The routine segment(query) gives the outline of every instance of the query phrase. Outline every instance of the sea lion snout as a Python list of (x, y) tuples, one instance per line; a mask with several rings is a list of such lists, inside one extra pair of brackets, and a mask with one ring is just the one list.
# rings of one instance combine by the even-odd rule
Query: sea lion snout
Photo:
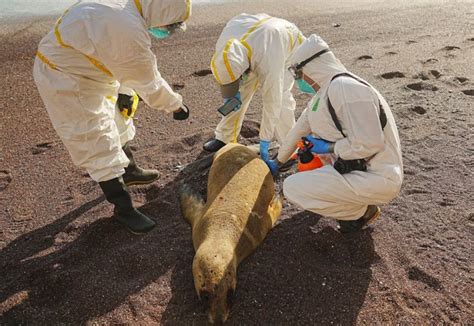
[[(234, 300), (235, 290), (231, 288), (232, 289), (223, 289), (223, 291), (218, 291), (215, 295), (205, 292), (201, 294), (204, 302), (207, 302), (208, 311), (208, 319), (211, 324), (222, 324), (226, 322), (230, 314), (232, 304)], [(222, 294), (226, 293), (226, 295)]]
[[(226, 251), (216, 250), (212, 252), (208, 249), (198, 251), (193, 262), (193, 274), (195, 283), (196, 291), (202, 303), (207, 306), (209, 312), (208, 315), (210, 323), (223, 323), (228, 319), (234, 296), (236, 285), (236, 275), (237, 265), (232, 254), (226, 255)], [(216, 246), (212, 246), (217, 249)]]

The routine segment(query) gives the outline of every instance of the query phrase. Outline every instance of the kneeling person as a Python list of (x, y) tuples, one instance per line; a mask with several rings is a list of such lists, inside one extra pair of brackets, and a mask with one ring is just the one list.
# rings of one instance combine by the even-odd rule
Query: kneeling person
[(283, 142), (276, 160), (268, 160), (267, 163), (274, 174), (278, 172), (278, 167), (289, 159), (302, 137), (307, 137), (312, 144), (312, 152), (333, 155), (335, 166), (328, 165), (312, 171), (297, 173), (284, 180), (283, 190), (286, 198), (303, 209), (338, 220), (341, 232), (357, 231), (372, 223), (380, 214), (379, 204), (386, 204), (398, 195), (403, 179), (402, 157), (399, 136), (393, 115), (387, 103), (378, 91), (366, 82), (348, 71), (330, 50), (327, 44), (318, 36), (312, 35), (301, 46), (292, 58), (292, 72), (302, 90), (312, 91), (315, 95)]

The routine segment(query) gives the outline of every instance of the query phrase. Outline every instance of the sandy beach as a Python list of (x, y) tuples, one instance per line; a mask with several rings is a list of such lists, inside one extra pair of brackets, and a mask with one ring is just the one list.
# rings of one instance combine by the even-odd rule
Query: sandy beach
[[(2, 20), (0, 24), (0, 225), (0, 324), (125, 324), (202, 325), (207, 324), (207, 315), (195, 293), (191, 268), (194, 253), (190, 228), (181, 215), (177, 197), (178, 183), (184, 179), (202, 192), (206, 190), (207, 172), (197, 161), (209, 154), (202, 151), (202, 143), (211, 137), (220, 117), (216, 110), (221, 102), (219, 91), (208, 67), (215, 43), (226, 21), (236, 14), (265, 12), (294, 22), (307, 35), (317, 33), (327, 41), (338, 58), (353, 72), (372, 83), (386, 98), (396, 118), (402, 144), (406, 179), (399, 197), (382, 208), (382, 217), (373, 227), (353, 235), (342, 235), (336, 231), (334, 221), (303, 211), (286, 202), (279, 222), (256, 252), (240, 265), (237, 293), (228, 325), (389, 324), (474, 324), (473, 240), (474, 222), (473, 188), (474, 148), (473, 142), (474, 110), (474, 6), (472, 1), (413, 0), (405, 1), (359, 0), (322, 1), (258, 0), (196, 6), (185, 36), (153, 43), (162, 75), (180, 92), (191, 109), (191, 118), (185, 122), (173, 121), (172, 117), (141, 104), (136, 119), (137, 135), (132, 145), (139, 164), (160, 170), (161, 178), (152, 185), (131, 188), (135, 203), (145, 213), (157, 221), (157, 229), (144, 236), (132, 236), (111, 219), (113, 207), (106, 202), (98, 185), (82, 170), (76, 168), (52, 127), (32, 77), (34, 55), (40, 40), (48, 31), (57, 17), (33, 17)], [(246, 144), (257, 143), (262, 102), (259, 93), (246, 116), (240, 142)], [(309, 98), (295, 90), (299, 115)]]

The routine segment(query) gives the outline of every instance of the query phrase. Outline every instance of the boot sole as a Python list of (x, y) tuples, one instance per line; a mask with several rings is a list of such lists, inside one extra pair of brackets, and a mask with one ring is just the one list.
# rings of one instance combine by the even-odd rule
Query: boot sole
[(131, 229), (129, 226), (123, 223), (119, 220), (116, 218), (114, 218), (115, 221), (126, 229), (126, 230), (135, 235), (143, 235), (150, 232), (151, 231), (156, 227), (156, 224), (147, 229), (143, 230), (144, 231), (139, 231)]
[(125, 226), (126, 229), (131, 233), (135, 235), (143, 235), (150, 232), (151, 231), (156, 227), (154, 226), (150, 228), (145, 231), (139, 231), (141, 232), (135, 231)]
[(152, 183), (159, 179), (159, 177), (158, 175), (155, 179), (147, 181), (136, 181), (124, 182), (126, 186), (140, 185), (144, 185)]
[(363, 225), (362, 229), (366, 228), (367, 227), (371, 224), (373, 223), (380, 217), (381, 213), (381, 209), (377, 206), (377, 211), (373, 214), (371, 218), (367, 220), (365, 224)]
[(380, 207), (377, 206), (377, 210), (376, 211), (369, 219), (365, 220), (363, 225), (360, 226), (356, 229), (351, 229), (353, 230), (341, 228), (341, 226), (340, 224), (338, 228), (339, 232), (340, 232), (344, 234), (348, 234), (352, 233), (366, 229), (369, 225), (374, 223), (380, 216), (381, 215), (381, 211)]

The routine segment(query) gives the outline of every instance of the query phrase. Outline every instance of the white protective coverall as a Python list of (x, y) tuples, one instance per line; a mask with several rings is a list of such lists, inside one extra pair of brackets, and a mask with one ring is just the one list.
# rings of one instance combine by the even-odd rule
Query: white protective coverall
[[(356, 220), (364, 214), (369, 204), (384, 204), (396, 197), (400, 190), (403, 178), (402, 156), (398, 132), (393, 115), (387, 103), (380, 93), (372, 87), (368, 87), (352, 78), (342, 76), (330, 81), (334, 75), (347, 71), (331, 51), (305, 65), (302, 71), (320, 86), (318, 93), (310, 102), (286, 138), (279, 151), (278, 158), (279, 162), (286, 162), (295, 150), (296, 144), (301, 138), (310, 134), (316, 137), (335, 143), (334, 155), (346, 160), (372, 157), (368, 162), (368, 172), (356, 171), (341, 175), (330, 164), (312, 171), (297, 173), (285, 179), (283, 188), (285, 197), (302, 208), (321, 215), (341, 220)], [(305, 41), (292, 58), (292, 64), (299, 63), (329, 46), (315, 34)], [(328, 110), (328, 94), (344, 133), (348, 137), (344, 138), (335, 125)], [(387, 117), (387, 124), (383, 130), (379, 118), (379, 100), (384, 109)]]
[(120, 87), (120, 93), (128, 93), (133, 88), (150, 107), (169, 112), (177, 110), (182, 104), (182, 97), (173, 91), (166, 81), (162, 78), (158, 70), (155, 56), (151, 50), (151, 39), (147, 31), (149, 27), (163, 26), (187, 20), (191, 12), (191, 0), (106, 0), (86, 1), (82, 0), (73, 6), (59, 19), (51, 32), (41, 40), (34, 65), (34, 78), (53, 125), (69, 152), (75, 165), (86, 169), (92, 178), (98, 182), (114, 179), (122, 175), (130, 162), (121, 147), (135, 136), (135, 130), (132, 119), (125, 119), (115, 107), (116, 98)]
[(291, 92), (294, 81), (288, 70), (290, 57), (302, 42), (304, 38), (302, 34), (295, 25), (285, 20), (264, 14), (251, 15), (247, 14), (240, 14), (229, 21), (223, 30), (216, 44), (216, 51), (211, 62), (211, 68), (214, 76), (220, 85), (225, 85), (235, 81), (250, 68), (250, 72), (247, 80), (242, 82), (240, 89), (242, 100), (241, 108), (223, 118), (216, 128), (216, 138), (225, 143), (236, 142), (242, 126), (244, 116), (259, 85), (261, 85), (263, 94), (263, 113), (260, 128), (260, 140), (272, 141), (275, 132), (277, 139), (280, 143), (295, 123), (294, 111), (296, 103)]

